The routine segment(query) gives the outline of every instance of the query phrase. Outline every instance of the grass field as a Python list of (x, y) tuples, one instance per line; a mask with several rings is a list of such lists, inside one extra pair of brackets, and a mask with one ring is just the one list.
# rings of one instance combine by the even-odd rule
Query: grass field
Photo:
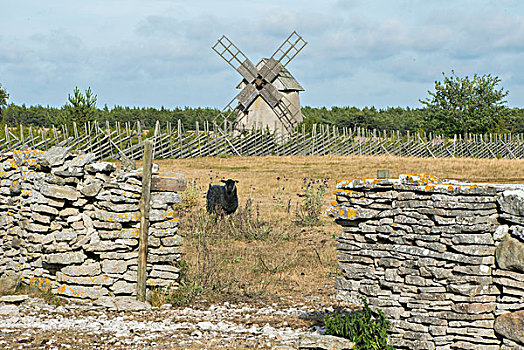
[[(189, 209), (181, 210), (181, 233), (184, 237), (183, 250), (183, 260), (188, 263), (187, 280), (191, 284), (179, 298), (189, 298), (198, 295), (207, 299), (236, 299), (258, 301), (280, 298), (296, 301), (311, 296), (327, 298), (334, 294), (333, 283), (336, 273), (336, 243), (334, 237), (341, 230), (323, 212), (334, 197), (332, 193), (337, 179), (375, 177), (377, 169), (389, 169), (392, 178), (402, 173), (428, 173), (440, 178), (467, 180), (479, 182), (524, 183), (524, 160), (434, 159), (403, 158), (393, 157), (287, 156), (282, 157), (242, 157), (157, 160), (161, 171), (174, 171), (183, 173), (194, 186), (195, 192), (192, 197), (195, 202)], [(230, 178), (238, 180), (238, 192), (241, 208), (239, 215), (226, 222), (211, 220), (205, 210), (205, 193), (210, 183), (217, 184), (220, 178)], [(296, 212), (303, 200), (304, 184), (311, 179), (327, 181), (328, 186), (323, 199), (321, 225), (309, 226), (297, 223)], [(250, 211), (245, 209), (246, 203), (252, 203)], [(321, 186), (319, 181), (313, 186)]]

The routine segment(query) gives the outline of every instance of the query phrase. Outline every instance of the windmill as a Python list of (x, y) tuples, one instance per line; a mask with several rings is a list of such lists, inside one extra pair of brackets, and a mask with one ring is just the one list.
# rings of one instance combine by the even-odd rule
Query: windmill
[[(263, 59), (255, 66), (224, 34), (212, 48), (221, 57), (242, 76), (243, 80), (239, 86), (242, 90), (237, 94), (215, 118), (215, 122), (221, 116), (224, 121), (232, 121), (237, 127), (240, 125), (249, 126), (255, 123), (261, 123), (263, 127), (273, 129), (276, 124), (280, 123), (290, 133), (302, 119), (298, 97), (298, 91), (302, 91), (302, 88), (285, 68), (291, 61), (304, 47), (307, 43), (294, 31), (273, 54), (269, 59)], [(282, 82), (291, 82), (296, 90), (296, 95), (288, 96), (281, 90)]]

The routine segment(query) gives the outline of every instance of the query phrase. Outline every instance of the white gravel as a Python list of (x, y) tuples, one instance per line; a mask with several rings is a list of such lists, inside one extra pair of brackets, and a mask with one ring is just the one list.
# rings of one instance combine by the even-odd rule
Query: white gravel
[(227, 303), (205, 307), (185, 308), (171, 308), (168, 304), (148, 311), (128, 312), (117, 312), (80, 304), (68, 304), (61, 306), (50, 305), (37, 298), (30, 298), (19, 305), (0, 304), (0, 310), (4, 309), (5, 313), (0, 313), (0, 347), (7, 349), (37, 348), (48, 349), (62, 349), (119, 348), (132, 349), (155, 348), (185, 348), (201, 344), (206, 347), (221, 348), (270, 348), (275, 345), (295, 345), (301, 334), (322, 331), (317, 326), (309, 327), (303, 321), (301, 326), (292, 327), (298, 319), (306, 319), (318, 312), (318, 308), (304, 305), (280, 308), (275, 304), (269, 306), (235, 305)]

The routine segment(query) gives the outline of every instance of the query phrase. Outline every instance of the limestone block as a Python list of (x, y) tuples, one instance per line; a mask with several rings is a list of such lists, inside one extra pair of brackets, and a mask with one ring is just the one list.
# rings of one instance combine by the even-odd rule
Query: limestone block
[(94, 217), (100, 221), (113, 222), (121, 223), (132, 222), (138, 222), (140, 218), (138, 212), (123, 212), (119, 213), (111, 212), (99, 209), (95, 209), (94, 213)]
[(179, 219), (177, 218), (173, 218), (173, 219), (165, 221), (151, 223), (150, 227), (158, 232), (156, 232), (156, 233), (158, 237), (161, 237), (166, 235), (170, 235), (176, 233), (176, 229), (179, 225)]
[(81, 252), (65, 252), (63, 253), (59, 253), (49, 254), (44, 256), (44, 261), (50, 264), (58, 264), (62, 265), (77, 264), (84, 262), (87, 256)]
[(524, 272), (524, 243), (514, 238), (509, 235), (506, 235), (501, 242), (497, 247), (495, 253), (497, 264), (500, 268), (514, 270)]
[(179, 269), (173, 266), (165, 265), (154, 265), (152, 271), (149, 275), (152, 278), (158, 278), (168, 280), (177, 280), (179, 276)]
[(121, 223), (115, 222), (102, 221), (94, 220), (93, 222), (92, 220), (93, 226), (94, 228), (106, 230), (120, 230), (123, 228), (122, 227)]
[(180, 192), (185, 190), (187, 186), (187, 182), (185, 176), (179, 173), (164, 173), (160, 174), (155, 174), (152, 176), (151, 187), (151, 191), (176, 192)]
[(148, 263), (172, 263), (180, 259), (180, 252), (179, 254), (175, 254), (159, 255), (151, 253), (148, 257)]
[(90, 277), (84, 276), (70, 276), (61, 272), (56, 272), (56, 278), (57, 282), (62, 283), (66, 283), (70, 285), (101, 285), (108, 286), (112, 285), (114, 281), (111, 277), (104, 275), (88, 276)]
[(72, 286), (65, 284), (60, 284), (55, 292), (58, 295), (73, 297), (87, 299), (97, 299), (101, 297), (105, 296), (109, 294), (108, 290), (104, 287), (98, 286)]
[(520, 189), (515, 190), (507, 190), (503, 192), (497, 196), (497, 202), (499, 203), (501, 210), (511, 215), (524, 217), (524, 190)]
[(111, 188), (110, 191), (111, 194), (110, 199), (113, 202), (123, 202), (134, 203), (138, 203), (139, 200), (141, 196), (141, 194), (136, 193), (119, 189)]
[(524, 242), (524, 226), (517, 225), (513, 225), (512, 227), (511, 225), (510, 231), (509, 229), (511, 235), (515, 238), (519, 239), (520, 241)]
[(114, 302), (115, 306), (118, 311), (149, 311), (151, 310), (151, 306), (149, 303), (145, 302), (141, 302), (137, 300), (133, 297), (116, 297), (115, 299), (114, 297)]
[(493, 236), (489, 233), (477, 233), (475, 234), (458, 234), (453, 236), (452, 241), (455, 244), (472, 244), (489, 245), (493, 245), (494, 243)]
[(158, 248), (161, 244), (160, 239), (151, 235), (148, 235), (148, 247), (151, 248)]
[(111, 291), (117, 295), (121, 295), (123, 294), (128, 295), (132, 295), (136, 294), (136, 283), (129, 283), (121, 280), (116, 282), (115, 282), (113, 286), (109, 288)]
[[(55, 208), (60, 208), (64, 207), (65, 201), (63, 200), (54, 199), (43, 195), (39, 192), (33, 192), (32, 197), (34, 203), (42, 204), (46, 206), (57, 207)], [(57, 215), (50, 212), (48, 214)], [(43, 209), (42, 210), (42, 212), (46, 212)], [(43, 208), (44, 207), (40, 207), (38, 208)]]
[(505, 236), (509, 231), (509, 226), (507, 225), (500, 225), (498, 226), (497, 226), (494, 233), (493, 234), (493, 239), (496, 241), (500, 241), (501, 239), (505, 237)]
[(132, 212), (140, 210), (137, 204), (124, 203), (126, 204), (116, 204), (109, 201), (101, 201), (96, 203), (98, 207), (114, 212)]
[(44, 224), (50, 224), (51, 220), (51, 217), (46, 215), (42, 215), (37, 212), (33, 212), (31, 216), (31, 218), (33, 221), (38, 222)]
[(28, 231), (35, 232), (48, 232), (49, 230), (49, 226), (45, 225), (38, 224), (30, 222), (26, 224), (25, 223), (23, 227)]
[(13, 293), (20, 284), (21, 280), (21, 275), (17, 273), (10, 273), (10, 274), (6, 276), (0, 277), (0, 295), (11, 293)]
[(307, 350), (305, 349), (315, 350), (319, 349), (324, 350), (345, 350), (354, 349), (355, 343), (351, 342), (347, 339), (328, 335), (308, 334), (305, 334), (300, 336), (299, 342), (298, 349), (303, 350), (301, 349)]
[(64, 229), (64, 230), (56, 232), (55, 235), (55, 239), (57, 242), (62, 241), (71, 241), (77, 238), (78, 234), (74, 231), (70, 229)]
[(149, 253), (157, 255), (168, 255), (179, 254), (182, 252), (181, 251), (180, 247), (176, 246), (171, 246), (173, 247), (166, 247), (154, 248), (149, 250)]
[(84, 173), (83, 169), (82, 168), (72, 167), (68, 167), (64, 165), (58, 168), (52, 168), (51, 170), (51, 174), (56, 175), (62, 178), (64, 182), (64, 183), (71, 184), (76, 184), (80, 181), (79, 180), (78, 178), (83, 177)]
[(92, 241), (84, 247), (86, 251), (93, 252), (100, 252), (113, 251), (117, 250), (126, 251), (130, 250), (128, 246), (120, 242), (115, 242), (107, 240), (96, 240)]
[(139, 252), (136, 251), (132, 252), (101, 252), (100, 254), (100, 258), (102, 259), (117, 260), (131, 260), (131, 262), (126, 262), (126, 264), (137, 264), (136, 260), (138, 257), (138, 253)]
[(181, 203), (182, 200), (180, 195), (178, 193), (170, 192), (152, 192), (151, 195), (151, 207), (155, 209), (163, 209), (162, 207), (166, 204), (171, 205), (169, 204), (174, 204)]
[(114, 260), (104, 259), (102, 262), (102, 270), (104, 273), (111, 274), (119, 274), (124, 273), (127, 269), (129, 263), (126, 261), (118, 260)]
[(66, 217), (70, 216), (74, 216), (79, 215), (79, 210), (75, 208), (72, 208), (68, 207), (70, 208), (65, 208), (59, 212), (59, 216), (63, 218)]
[(125, 183), (120, 183), (118, 184), (118, 188), (126, 192), (132, 192), (137, 194), (141, 194), (142, 192), (141, 184), (139, 185), (132, 184), (127, 182), (123, 182)]
[(524, 345), (524, 310), (520, 310), (515, 312), (502, 314), (496, 318), (494, 326), (495, 332), (501, 335), (505, 338), (509, 338), (519, 344)]
[(173, 209), (168, 210), (164, 210), (152, 209), (151, 208), (149, 216), (149, 220), (152, 222), (159, 221), (166, 221), (170, 220), (174, 218), (175, 213)]
[(175, 236), (170, 236), (163, 238), (160, 239), (162, 245), (168, 247), (181, 245), (181, 236), (177, 235), (173, 235)]
[(137, 239), (139, 235), (139, 229), (137, 228), (127, 228), (129, 229), (113, 230), (112, 231), (100, 230), (98, 231), (101, 239), (109, 239), (113, 240), (118, 239)]
[(79, 193), (76, 189), (68, 186), (61, 186), (49, 184), (43, 184), (39, 191), (45, 196), (53, 198), (70, 200), (71, 201), (75, 201), (78, 199)]
[(102, 188), (102, 181), (96, 180), (89, 180), (80, 185), (78, 189), (79, 189), (80, 193), (87, 197), (96, 197)]
[(116, 170), (116, 166), (114, 163), (106, 162), (102, 162), (96, 162), (88, 164), (85, 166), (85, 170), (92, 173), (99, 173), (97, 172), (104, 173), (108, 173), (112, 172)]
[(71, 265), (63, 267), (61, 270), (64, 274), (71, 276), (95, 276), (100, 274), (101, 270), (100, 263), (92, 260), (86, 261), (81, 265)]
[(69, 148), (67, 147), (54, 146), (44, 153), (38, 157), (38, 162), (45, 165), (54, 167), (62, 165), (67, 157), (69, 152)]
[(96, 159), (96, 155), (93, 153), (85, 153), (77, 156), (72, 159), (65, 162), (64, 165), (68, 167), (83, 167), (87, 164), (92, 162)]

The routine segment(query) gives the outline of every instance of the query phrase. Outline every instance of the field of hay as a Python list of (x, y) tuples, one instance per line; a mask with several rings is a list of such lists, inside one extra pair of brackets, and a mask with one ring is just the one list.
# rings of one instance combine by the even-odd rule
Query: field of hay
[[(428, 173), (444, 179), (457, 179), (478, 182), (524, 183), (524, 160), (436, 159), (401, 158), (397, 157), (285, 156), (281, 157), (236, 157), (157, 160), (161, 172), (174, 171), (183, 173), (192, 185), (193, 192), (187, 197), (194, 202), (189, 208), (180, 208), (181, 233), (184, 237), (183, 250), (183, 260), (187, 263), (186, 284), (192, 284), (178, 297), (181, 304), (197, 296), (210, 300), (219, 299), (255, 301), (277, 299), (298, 301), (311, 296), (328, 298), (334, 294), (333, 282), (337, 273), (336, 262), (336, 243), (334, 238), (340, 230), (323, 212), (334, 198), (333, 191), (337, 180), (348, 178), (368, 178), (376, 176), (377, 169), (388, 169), (392, 178), (402, 173)], [(239, 179), (238, 192), (241, 210), (237, 217), (217, 221), (211, 220), (205, 210), (205, 193), (210, 183), (217, 184), (221, 178)], [(304, 185), (313, 179), (313, 186), (321, 186), (323, 180), (327, 185), (323, 200), (321, 223), (313, 226), (298, 223), (296, 213), (303, 203)], [(246, 203), (251, 204), (246, 210)]]

